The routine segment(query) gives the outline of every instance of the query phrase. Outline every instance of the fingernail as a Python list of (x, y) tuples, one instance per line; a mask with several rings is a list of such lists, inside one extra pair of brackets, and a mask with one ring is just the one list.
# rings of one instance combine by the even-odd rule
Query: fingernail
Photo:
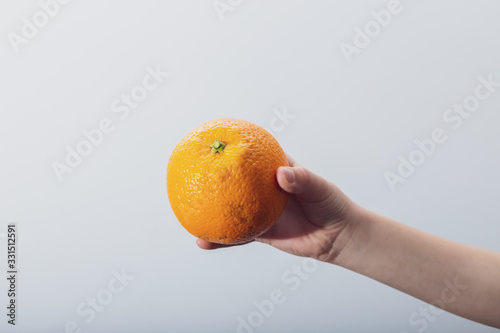
[(282, 167), (285, 177), (288, 182), (288, 183), (293, 184), (295, 181), (295, 176), (294, 171), (287, 167)]

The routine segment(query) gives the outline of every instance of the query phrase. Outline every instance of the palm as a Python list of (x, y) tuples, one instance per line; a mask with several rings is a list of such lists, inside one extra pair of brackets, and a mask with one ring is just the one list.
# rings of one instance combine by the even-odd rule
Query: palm
[[(283, 189), (290, 193), (301, 193), (300, 195), (292, 194), (284, 211), (273, 227), (256, 239), (261, 242), (266, 243), (286, 252), (302, 256), (311, 257), (321, 260), (326, 260), (334, 254), (333, 245), (337, 237), (347, 224), (349, 219), (347, 211), (351, 211), (348, 207), (352, 207), (353, 203), (333, 184), (314, 174), (307, 172), (289, 157), (289, 163), (298, 173), (302, 173), (302, 182), (307, 179), (305, 187), (297, 192), (293, 185), (287, 183), (285, 176), (278, 173), (278, 181)], [(205, 249), (212, 249), (229, 246), (211, 243), (198, 238), (198, 246)]]
[(294, 195), (292, 195), (285, 210), (279, 219), (271, 229), (259, 237), (259, 241), (266, 243), (286, 252), (297, 255), (318, 258), (327, 255), (333, 243), (338, 235), (345, 225), (344, 221), (336, 216), (336, 212), (328, 211), (332, 207), (325, 207), (327, 202), (308, 203)]

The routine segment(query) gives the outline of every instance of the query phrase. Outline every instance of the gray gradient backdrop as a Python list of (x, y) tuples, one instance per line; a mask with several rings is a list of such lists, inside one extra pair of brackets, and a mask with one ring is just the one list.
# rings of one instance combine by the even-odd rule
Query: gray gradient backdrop
[[(255, 323), (240, 332), (494, 332), (491, 328), (445, 313), (425, 319), (418, 311), (429, 307), (422, 302), (362, 276), (329, 264), (312, 264), (259, 243), (215, 252), (202, 252), (176, 220), (168, 203), (165, 182), (167, 161), (174, 146), (189, 130), (208, 120), (221, 117), (243, 118), (271, 129), (286, 151), (304, 165), (334, 182), (358, 203), (422, 230), (457, 241), (500, 251), (499, 198), (500, 90), (499, 86), (456, 130), (442, 119), (447, 109), (474, 94), (480, 75), (500, 82), (500, 3), (496, 1), (447, 1), (403, 0), (387, 26), (377, 30), (371, 11), (385, 10), (390, 1), (220, 1), (221, 17), (211, 1), (74, 1), (52, 7), (52, 17), (42, 13), (38, 1), (4, 1), (0, 1), (0, 185), (0, 276), (6, 276), (5, 234), (8, 222), (18, 223), (19, 243), (18, 325), (6, 324), (7, 280), (0, 279), (0, 332), (237, 332), (238, 318)], [(397, 173), (399, 155), (407, 158), (417, 147), (413, 141), (428, 138), (436, 127), (443, 128), (448, 138), (392, 192), (383, 175), (387, 172)], [(65, 163), (67, 145), (74, 149), (85, 138), (81, 131), (94, 129), (107, 117), (115, 127), (71, 173), (65, 173), (60, 182), (53, 169), (53, 162)], [(137, 95), (148, 68), (170, 73), (123, 119), (111, 108), (114, 101), (134, 90)], [(364, 30), (366, 24), (373, 29), (370, 43), (347, 60), (341, 49), (342, 43), (354, 44), (357, 27)], [(256, 303), (269, 298), (274, 289), (282, 292), (285, 299), (267, 316), (257, 313)], [(22, 38), (24, 18), (41, 26), (24, 30), (29, 36), (16, 48), (11, 42), (14, 33)], [(134, 278), (121, 289), (112, 272), (123, 271)], [(291, 270), (294, 265), (306, 265), (312, 273), (300, 279)], [(94, 297), (106, 303), (94, 310), (85, 303)], [(276, 115), (284, 110), (295, 117), (281, 123)]]

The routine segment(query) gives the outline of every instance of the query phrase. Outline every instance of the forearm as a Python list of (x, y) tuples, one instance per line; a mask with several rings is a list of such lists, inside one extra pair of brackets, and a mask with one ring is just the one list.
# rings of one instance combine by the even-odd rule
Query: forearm
[(343, 249), (335, 259), (333, 263), (369, 277), (424, 301), (440, 307), (447, 311), (472, 320), (500, 328), (500, 254), (483, 249), (458, 243), (428, 234), (369, 211), (359, 208), (355, 219), (343, 236), (348, 238)]

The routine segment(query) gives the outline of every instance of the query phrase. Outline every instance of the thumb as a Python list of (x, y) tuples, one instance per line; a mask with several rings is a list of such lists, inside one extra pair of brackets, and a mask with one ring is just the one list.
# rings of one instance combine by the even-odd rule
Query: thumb
[(330, 199), (334, 191), (327, 180), (303, 167), (280, 167), (277, 171), (277, 177), (278, 183), (282, 189), (289, 193), (298, 195), (303, 201), (316, 203)]

